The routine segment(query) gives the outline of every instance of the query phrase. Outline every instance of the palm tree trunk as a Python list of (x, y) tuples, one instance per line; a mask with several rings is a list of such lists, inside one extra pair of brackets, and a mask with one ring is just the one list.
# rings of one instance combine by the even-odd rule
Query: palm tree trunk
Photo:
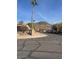
[(34, 31), (34, 26), (33, 22), (34, 18), (34, 6), (32, 6), (32, 21), (31, 19), (32, 26), (31, 31), (31, 35), (34, 35), (35, 29)]

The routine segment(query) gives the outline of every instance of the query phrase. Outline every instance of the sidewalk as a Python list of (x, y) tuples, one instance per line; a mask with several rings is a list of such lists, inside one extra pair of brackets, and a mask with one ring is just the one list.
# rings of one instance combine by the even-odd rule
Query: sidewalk
[(31, 38), (35, 38), (46, 37), (48, 35), (41, 33), (35, 32), (35, 34), (33, 35), (26, 34), (20, 35), (21, 34), (17, 33), (17, 39), (24, 39)]

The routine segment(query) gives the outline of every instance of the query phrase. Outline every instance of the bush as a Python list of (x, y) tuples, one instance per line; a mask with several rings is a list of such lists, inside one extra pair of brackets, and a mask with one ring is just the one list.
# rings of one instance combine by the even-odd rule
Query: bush
[(52, 27), (52, 31), (55, 33), (62, 33), (62, 23), (58, 23), (60, 24), (54, 24)]

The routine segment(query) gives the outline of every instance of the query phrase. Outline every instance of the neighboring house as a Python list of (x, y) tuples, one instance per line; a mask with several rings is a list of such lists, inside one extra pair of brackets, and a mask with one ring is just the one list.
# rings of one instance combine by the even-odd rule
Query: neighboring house
[[(40, 32), (50, 32), (52, 29), (52, 25), (44, 21), (40, 21), (42, 22), (34, 23), (34, 27), (35, 31)], [(24, 24), (18, 24), (17, 27), (17, 31), (26, 32), (28, 33), (31, 29), (31, 25), (33, 24), (29, 23), (28, 25)]]
[(35, 24), (35, 30), (41, 32), (47, 32), (51, 30), (52, 28), (52, 27), (49, 23), (45, 22), (39, 22)]
[(24, 32), (22, 33), (26, 32), (29, 33), (30, 27), (27, 25), (17, 25), (17, 32)]

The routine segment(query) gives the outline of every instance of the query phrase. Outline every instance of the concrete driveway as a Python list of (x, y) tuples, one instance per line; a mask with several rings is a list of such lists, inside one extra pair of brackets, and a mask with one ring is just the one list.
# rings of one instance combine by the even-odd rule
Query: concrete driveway
[(62, 59), (62, 36), (61, 35), (53, 34), (46, 34), (49, 36), (41, 38), (37, 38), (33, 39), (35, 38), (31, 39), (33, 38), (26, 40), (17, 40), (17, 59)]

